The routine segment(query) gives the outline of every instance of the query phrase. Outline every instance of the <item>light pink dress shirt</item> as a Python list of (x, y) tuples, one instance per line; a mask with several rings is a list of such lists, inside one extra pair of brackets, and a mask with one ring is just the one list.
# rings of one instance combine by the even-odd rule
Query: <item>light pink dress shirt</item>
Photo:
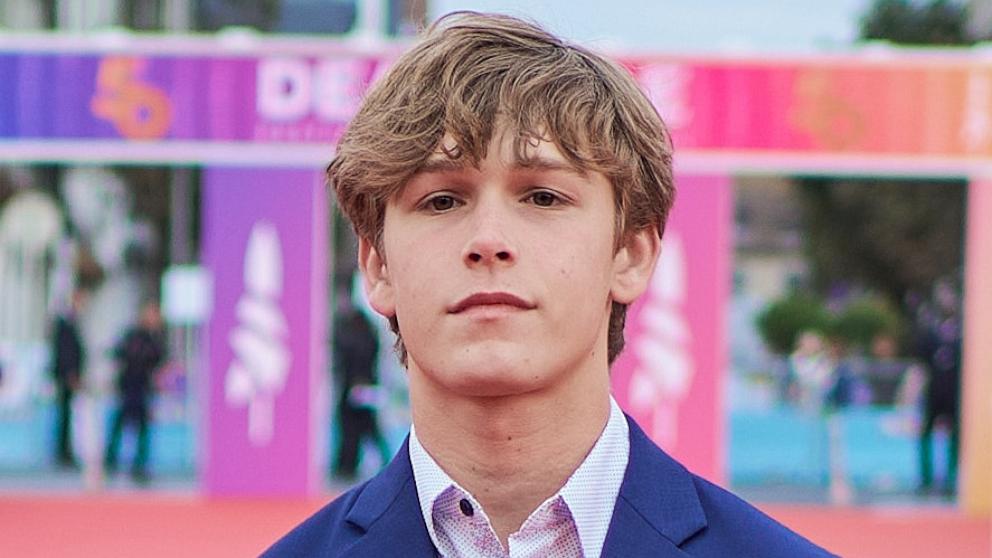
[(599, 558), (629, 458), (629, 430), (625, 417), (611, 396), (611, 412), (605, 428), (590, 452), (561, 489), (533, 511), (518, 531), (510, 535), (507, 549), (503, 548), (481, 506), (475, 498), (451, 479), (427, 452), (417, 438), (415, 428), (411, 429), (409, 451), (420, 504), (426, 526), (433, 542), (443, 558)]

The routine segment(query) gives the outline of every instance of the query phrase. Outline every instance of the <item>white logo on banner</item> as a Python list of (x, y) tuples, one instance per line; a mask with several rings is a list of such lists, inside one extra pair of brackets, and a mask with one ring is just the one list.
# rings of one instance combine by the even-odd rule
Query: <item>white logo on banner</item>
[(692, 75), (691, 70), (677, 64), (651, 64), (642, 68), (638, 74), (638, 81), (643, 88), (669, 128), (673, 130), (687, 127), (693, 121), (693, 112), (690, 101)]
[(982, 151), (986, 148), (992, 135), (992, 129), (990, 129), (990, 93), (992, 93), (992, 85), (988, 71), (974, 71), (969, 74), (965, 107), (965, 117), (962, 121), (961, 135), (969, 151), (975, 152)]
[(229, 338), (235, 357), (228, 370), (225, 383), (225, 397), (228, 404), (248, 407), (248, 432), (251, 443), (257, 446), (267, 445), (272, 440), (275, 397), (283, 390), (292, 357), (286, 346), (288, 331), (287, 322), (277, 302), (283, 291), (283, 265), (279, 238), (276, 228), (270, 223), (261, 220), (253, 226), (246, 249), (244, 275), (245, 291), (235, 307), (238, 323)]
[(678, 437), (678, 411), (680, 403), (687, 395), (693, 379), (695, 369), (690, 350), (691, 333), (681, 307), (687, 299), (686, 266), (683, 244), (678, 234), (673, 231), (667, 234), (663, 249), (647, 295), (647, 301), (639, 316), (642, 329), (632, 348), (638, 360), (628, 388), (628, 400), (632, 408), (651, 416), (649, 427), (652, 438), (664, 447), (674, 447)]

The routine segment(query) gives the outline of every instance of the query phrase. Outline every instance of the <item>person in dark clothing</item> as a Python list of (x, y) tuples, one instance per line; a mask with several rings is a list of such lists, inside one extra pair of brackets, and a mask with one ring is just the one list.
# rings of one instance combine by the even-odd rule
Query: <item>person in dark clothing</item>
[(78, 317), (85, 303), (85, 292), (76, 290), (73, 294), (70, 310), (66, 313), (58, 316), (54, 322), (52, 336), (52, 353), (53, 357), (52, 374), (56, 386), (57, 408), (56, 406), (55, 461), (60, 467), (77, 468), (78, 464), (73, 453), (71, 440), (72, 408), (73, 397), (81, 385), (83, 368), (85, 360), (85, 350), (77, 323)]
[(926, 365), (928, 376), (920, 434), (920, 492), (930, 491), (933, 486), (933, 457), (932, 453), (933, 431), (938, 423), (943, 423), (948, 431), (947, 471), (941, 490), (945, 495), (953, 495), (956, 485), (960, 432), (960, 421), (959, 417), (961, 368), (961, 324), (958, 316), (957, 295), (949, 283), (940, 282), (935, 288), (934, 296), (937, 309), (922, 329), (918, 342), (919, 353)]
[(137, 428), (137, 446), (130, 474), (137, 482), (148, 481), (147, 465), (150, 444), (149, 427), (149, 409), (154, 386), (154, 375), (165, 358), (165, 349), (162, 332), (162, 321), (157, 303), (148, 303), (143, 307), (139, 325), (127, 331), (114, 350), (114, 355), (119, 365), (119, 374), (117, 378), (118, 406), (114, 414), (104, 461), (106, 470), (111, 473), (116, 471), (120, 441), (125, 423)]
[(335, 321), (334, 338), (335, 369), (339, 384), (338, 416), (340, 427), (340, 437), (334, 471), (335, 476), (343, 480), (353, 480), (356, 474), (361, 443), (368, 438), (375, 443), (381, 454), (383, 464), (387, 463), (391, 456), (385, 440), (379, 428), (375, 397), (377, 382), (376, 367), (379, 345), (373, 326), (361, 312), (351, 306), (344, 306)]

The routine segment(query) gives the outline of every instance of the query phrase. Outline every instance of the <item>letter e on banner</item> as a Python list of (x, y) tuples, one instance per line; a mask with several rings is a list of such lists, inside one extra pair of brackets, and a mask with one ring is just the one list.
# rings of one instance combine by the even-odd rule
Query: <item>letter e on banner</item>
[(316, 95), (315, 102), (317, 112), (321, 119), (327, 121), (348, 121), (355, 113), (364, 88), (364, 77), (366, 65), (364, 61), (353, 59), (327, 60), (320, 63), (316, 71)]

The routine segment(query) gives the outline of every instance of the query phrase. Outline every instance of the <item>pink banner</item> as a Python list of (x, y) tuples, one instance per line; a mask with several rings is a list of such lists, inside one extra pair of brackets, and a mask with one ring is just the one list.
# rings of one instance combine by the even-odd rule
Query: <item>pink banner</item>
[(992, 152), (992, 110), (987, 93), (992, 87), (992, 70), (963, 58), (947, 58), (938, 61), (914, 59), (885, 61), (815, 59), (779, 62), (741, 60), (696, 62), (654, 58), (627, 60), (626, 64), (655, 103), (672, 130), (677, 147), (684, 151), (710, 151), (763, 153), (813, 153), (960, 156)]
[(718, 483), (724, 479), (724, 436), (722, 394), (726, 364), (725, 308), (730, 286), (730, 265), (731, 187), (728, 177), (679, 176), (677, 200), (664, 236), (662, 253), (648, 292), (629, 310), (626, 330), (627, 348), (613, 365), (611, 381), (615, 398), (655, 442), (680, 460), (694, 472)]

